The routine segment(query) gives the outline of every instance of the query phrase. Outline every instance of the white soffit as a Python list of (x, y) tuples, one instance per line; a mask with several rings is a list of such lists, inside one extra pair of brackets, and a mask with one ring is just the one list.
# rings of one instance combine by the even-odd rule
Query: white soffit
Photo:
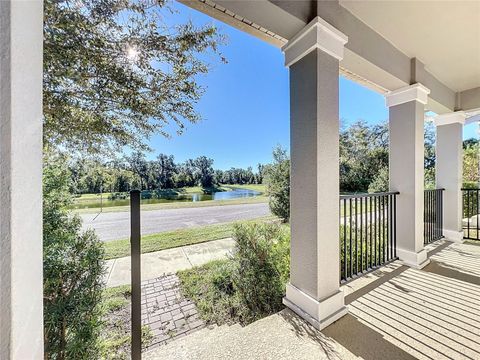
[(384, 1), (366, 1), (340, 0), (341, 5), (390, 42), (397, 48), (411, 58), (415, 57), (425, 64), (428, 71), (448, 87), (455, 91), (463, 91), (480, 86), (480, 1), (402, 1), (398, 0)]

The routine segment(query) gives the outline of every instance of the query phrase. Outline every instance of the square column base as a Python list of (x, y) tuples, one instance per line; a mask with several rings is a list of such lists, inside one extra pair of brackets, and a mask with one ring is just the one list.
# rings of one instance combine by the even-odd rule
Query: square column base
[(443, 233), (445, 238), (450, 241), (457, 243), (462, 243), (464, 242), (463, 235), (463, 231), (460, 232), (458, 231), (443, 229)]
[(397, 248), (396, 251), (399, 258), (403, 263), (405, 265), (414, 268), (419, 269), (423, 268), (430, 263), (430, 259), (428, 259), (427, 254), (427, 250), (423, 249), (417, 253), (410, 251)]
[(334, 294), (324, 299), (319, 301), (307, 294), (290, 283), (288, 283), (286, 287), (286, 295), (283, 299), (283, 304), (312, 325), (319, 330), (323, 329), (348, 313), (348, 310), (344, 304), (344, 296), (343, 291), (340, 290)]

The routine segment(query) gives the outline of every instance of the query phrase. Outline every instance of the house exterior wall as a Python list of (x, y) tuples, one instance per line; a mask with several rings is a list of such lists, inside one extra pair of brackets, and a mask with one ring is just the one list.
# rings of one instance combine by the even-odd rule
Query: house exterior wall
[(0, 212), (0, 359), (43, 359), (43, 330), (42, 229), (42, 75), (43, 1), (15, 1), (5, 0), (0, 2), (0, 197), (1, 201)]

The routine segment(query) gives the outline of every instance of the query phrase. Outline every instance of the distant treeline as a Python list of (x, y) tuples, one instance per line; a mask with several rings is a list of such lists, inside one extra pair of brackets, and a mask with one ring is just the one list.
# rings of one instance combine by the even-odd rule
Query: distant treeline
[(265, 166), (259, 163), (255, 170), (250, 166), (246, 169), (236, 168), (225, 170), (214, 169), (214, 160), (205, 156), (200, 156), (194, 159), (189, 159), (181, 163), (176, 163), (173, 155), (160, 154), (153, 160), (147, 160), (143, 152), (137, 152), (120, 160), (105, 162), (82, 159), (72, 160), (69, 166), (72, 178), (73, 187), (71, 191), (78, 194), (87, 193), (114, 192), (124, 192), (132, 189), (151, 190), (180, 188), (194, 186), (200, 186), (204, 188), (210, 188), (219, 184), (259, 184), (263, 181)]
[[(264, 183), (270, 164), (258, 164), (256, 168), (234, 168), (224, 171), (214, 169), (214, 160), (205, 156), (201, 156), (181, 163), (176, 163), (172, 155), (159, 154), (154, 160), (147, 160), (142, 152), (136, 152), (122, 160), (103, 162), (82, 159), (71, 162), (70, 167), (74, 186), (72, 193), (124, 192), (134, 188), (145, 190), (167, 189), (197, 186), (209, 188), (218, 184), (257, 184)], [(340, 130), (340, 192), (372, 192), (388, 190), (389, 135), (387, 122), (371, 125), (363, 121), (358, 121)], [(433, 124), (425, 124), (425, 184), (427, 188), (435, 188), (435, 133)], [(475, 139), (464, 140), (464, 181), (478, 184), (479, 141)], [(284, 154), (288, 159), (288, 152)]]

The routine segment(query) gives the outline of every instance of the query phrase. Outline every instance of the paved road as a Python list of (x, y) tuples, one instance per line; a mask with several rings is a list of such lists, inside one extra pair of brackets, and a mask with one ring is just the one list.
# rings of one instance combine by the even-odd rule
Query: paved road
[[(240, 220), (246, 220), (264, 216), (271, 215), (267, 203), (257, 203), (255, 204), (229, 205), (205, 207), (153, 210), (143, 211), (141, 216), (142, 228), (142, 234), (149, 234), (197, 226), (225, 223)], [(118, 239), (124, 239), (130, 237), (130, 216), (129, 212), (109, 212), (111, 213), (91, 214), (85, 214), (81, 215), (84, 229), (93, 228), (102, 241), (110, 241)]]

